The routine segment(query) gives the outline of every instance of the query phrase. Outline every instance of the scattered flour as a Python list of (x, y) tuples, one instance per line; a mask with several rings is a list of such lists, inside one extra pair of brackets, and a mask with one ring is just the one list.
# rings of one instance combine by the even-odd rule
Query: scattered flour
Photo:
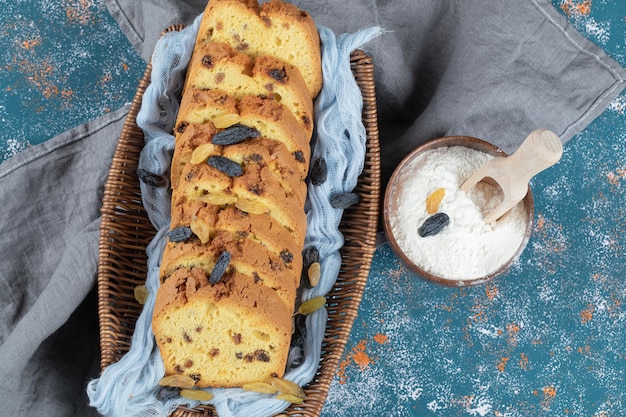
[(8, 138), (4, 144), (0, 148), (0, 162), (8, 159), (20, 152), (28, 148), (30, 145), (27, 140), (20, 140), (12, 138)]
[[(445, 279), (464, 281), (483, 277), (497, 270), (514, 256), (524, 239), (527, 218), (522, 202), (515, 206), (509, 214), (497, 222), (489, 224), (484, 223), (483, 215), (503, 199), (499, 188), (483, 181), (466, 193), (460, 190), (460, 185), (492, 156), (482, 152), (460, 146), (453, 146), (429, 150), (415, 158), (405, 167), (393, 192), (398, 196), (392, 203), (391, 229), (399, 245), (410, 259), (425, 270)], [(425, 201), (432, 192), (440, 188), (445, 188), (445, 195), (437, 212), (445, 212), (450, 218), (449, 225), (436, 235), (421, 238), (417, 230), (431, 214), (427, 214)]]
[(585, 24), (585, 31), (589, 37), (592, 37), (598, 40), (602, 45), (606, 45), (610, 38), (610, 25), (608, 22), (600, 23), (592, 18), (587, 18)]

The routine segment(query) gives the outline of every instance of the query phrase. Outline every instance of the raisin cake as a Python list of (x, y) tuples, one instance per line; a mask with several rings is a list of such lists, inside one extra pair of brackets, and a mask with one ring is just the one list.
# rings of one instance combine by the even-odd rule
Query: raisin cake
[(205, 10), (189, 67), (174, 132), (175, 146), (171, 168), (172, 199), (170, 228), (160, 264), (160, 285), (156, 298), (152, 321), (152, 328), (168, 375), (180, 374), (194, 378), (197, 387), (234, 387), (284, 376), (290, 343), (295, 301), (302, 271), (302, 252), (306, 230), (306, 176), (309, 169), (310, 141), (313, 129), (313, 99), (321, 87), (321, 73), (319, 36), (310, 15), (289, 4), (274, 0), (259, 6), (255, 0), (210, 0)]

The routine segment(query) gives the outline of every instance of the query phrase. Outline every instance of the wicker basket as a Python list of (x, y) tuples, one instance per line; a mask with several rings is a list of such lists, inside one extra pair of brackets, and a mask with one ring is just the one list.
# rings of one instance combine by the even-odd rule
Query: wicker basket
[[(98, 267), (98, 310), (100, 330), (101, 370), (118, 361), (129, 349), (134, 326), (142, 307), (134, 298), (134, 288), (144, 283), (147, 275), (147, 258), (145, 249), (156, 233), (142, 205), (138, 178), (136, 174), (138, 158), (144, 144), (143, 132), (136, 124), (136, 116), (139, 110), (143, 94), (150, 81), (151, 66), (149, 64), (139, 85), (119, 139), (105, 186), (100, 233)], [(362, 116), (368, 138), (365, 166), (355, 191), (361, 195), (361, 203), (345, 210), (340, 228), (346, 240), (341, 252), (343, 262), (336, 284), (328, 295), (327, 307), (329, 315), (322, 351), (320, 366), (314, 378), (305, 388), (306, 398), (303, 404), (291, 406), (285, 413), (292, 416), (319, 416), (358, 311), (374, 254), (380, 195), (380, 157), (375, 93), (372, 61), (364, 52), (357, 50), (351, 54), (351, 66), (355, 79), (361, 90), (364, 103)], [(192, 409), (178, 408), (172, 416), (215, 416), (215, 411), (210, 405)], [(173, 26), (167, 30), (180, 30), (181, 26)]]

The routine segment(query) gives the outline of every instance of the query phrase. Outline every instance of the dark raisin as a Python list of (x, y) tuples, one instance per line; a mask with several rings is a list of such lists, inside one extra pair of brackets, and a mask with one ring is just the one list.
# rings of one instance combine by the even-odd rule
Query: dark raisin
[(215, 101), (217, 104), (224, 105), (228, 99), (230, 97), (226, 94), (222, 94), (224, 95), (220, 95)]
[(235, 144), (241, 142), (250, 138), (256, 138), (261, 136), (260, 132), (257, 129), (240, 124), (235, 124), (215, 134), (212, 139), (212, 143), (216, 145), (228, 145)]
[(156, 396), (157, 399), (164, 402), (178, 398), (180, 394), (180, 388), (176, 387), (163, 386), (158, 389)]
[(225, 157), (221, 156), (212, 156), (207, 159), (207, 164), (217, 169), (223, 173), (231, 177), (237, 177), (243, 175), (243, 170), (240, 164)]
[(237, 333), (236, 332), (233, 336), (233, 343), (237, 345), (241, 343), (242, 339), (242, 338), (241, 334)]
[(202, 65), (210, 69), (213, 67), (214, 63), (213, 58), (209, 55), (205, 55), (202, 59)]
[(264, 190), (261, 184), (253, 184), (248, 187), (248, 191), (249, 191), (253, 194), (258, 195), (262, 195)]
[(270, 361), (270, 357), (268, 353), (264, 350), (263, 349), (259, 349), (254, 352), (254, 356), (256, 360), (263, 362), (268, 362)]
[(336, 193), (331, 196), (330, 201), (332, 207), (339, 209), (345, 209), (360, 202), (360, 198), (359, 194), (355, 193)]
[(258, 163), (263, 161), (263, 157), (259, 154), (251, 154), (246, 157), (246, 161), (247, 160), (251, 162)]
[(136, 172), (140, 181), (147, 185), (158, 187), (164, 186), (166, 184), (166, 180), (162, 177), (156, 174), (150, 172), (144, 169), (138, 168)]
[(257, 283), (262, 281), (262, 280), (258, 274), (257, 272), (253, 272), (254, 283)]
[(303, 124), (308, 127), (311, 125), (311, 120), (307, 115), (303, 115), (302, 118)]
[(305, 340), (307, 335), (306, 322), (306, 315), (299, 314), (294, 317), (294, 332), (291, 343), (293, 345), (299, 345), (303, 344)]
[(303, 251), (303, 264), (308, 268), (312, 263), (321, 261), (320, 260), (319, 253), (318, 249), (314, 246), (307, 246)]
[(235, 34), (234, 36), (233, 34), (233, 43), (238, 51), (245, 51), (249, 48), (249, 44), (243, 40), (239, 34)]
[(245, 355), (245, 357), (243, 358), (245, 362), (250, 363), (254, 360), (254, 357), (252, 353), (248, 353), (250, 354)]
[(268, 75), (273, 79), (277, 81), (282, 83), (285, 82), (286, 77), (287, 77), (286, 73), (284, 69), (279, 69), (275, 68), (268, 71)]
[(301, 285), (303, 285), (303, 288), (312, 288), (311, 284), (310, 284), (308, 271), (311, 264), (321, 261), (320, 260), (318, 249), (314, 246), (307, 246), (303, 251), (303, 257), (301, 277)]
[(449, 224), (449, 216), (445, 213), (436, 213), (425, 220), (423, 224), (419, 227), (418, 232), (421, 237), (433, 236), (437, 234), (445, 227)]
[(183, 242), (187, 240), (192, 236), (192, 232), (190, 227), (186, 226), (180, 226), (168, 232), (167, 235), (170, 241), (175, 242)]
[(287, 264), (291, 263), (293, 260), (293, 254), (291, 254), (288, 250), (284, 250), (280, 252), (280, 256), (284, 263)]
[(327, 166), (324, 158), (317, 158), (313, 163), (310, 173), (310, 180), (311, 184), (317, 186), (322, 184), (326, 181), (327, 177)]
[(243, 358), (243, 354), (240, 352), (236, 352), (235, 355), (237, 359), (241, 359)]
[(176, 365), (174, 368), (175, 372), (176, 372), (180, 374), (184, 372), (184, 370), (180, 365)]
[(191, 359), (187, 359), (185, 363), (185, 367), (188, 368), (192, 367), (193, 365), (193, 360)]
[(296, 151), (293, 153), (295, 160), (302, 163), (306, 162), (304, 155), (302, 151)]
[(177, 126), (176, 131), (180, 134), (184, 133), (188, 125), (188, 123), (186, 122), (182, 122)]
[(230, 262), (231, 258), (231, 254), (225, 249), (220, 255), (212, 271), (211, 272), (209, 280), (211, 284), (215, 284), (220, 281), (228, 266)]
[(269, 263), (272, 270), (274, 270), (281, 271), (282, 269), (281, 265), (276, 261), (272, 260), (270, 260)]
[(184, 341), (188, 343), (192, 343), (193, 341), (193, 340), (186, 331), (185, 333), (184, 331), (183, 337)]
[(303, 356), (303, 351), (302, 346), (297, 345), (295, 346), (290, 346), (288, 354), (287, 365), (288, 363), (288, 370), (290, 370), (298, 367), (302, 364), (304, 355)]
[(220, 350), (218, 348), (214, 348), (210, 350), (209, 355), (212, 357), (214, 357), (220, 354)]
[(201, 375), (199, 374), (190, 374), (192, 375), (188, 375), (195, 381), (196, 381), (196, 383), (201, 380)]

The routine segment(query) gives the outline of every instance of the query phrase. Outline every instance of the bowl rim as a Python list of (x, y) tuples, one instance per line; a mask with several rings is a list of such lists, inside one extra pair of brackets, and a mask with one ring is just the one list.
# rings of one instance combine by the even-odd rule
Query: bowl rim
[(386, 186), (383, 202), (383, 229), (387, 243), (400, 260), (409, 270), (428, 281), (447, 286), (461, 287), (479, 285), (490, 281), (509, 270), (512, 265), (518, 260), (525, 249), (531, 237), (534, 221), (534, 200), (530, 184), (527, 193), (523, 200), (528, 217), (523, 239), (513, 256), (496, 270), (482, 277), (463, 279), (455, 279), (445, 278), (434, 274), (422, 268), (413, 262), (403, 251), (392, 232), (389, 214), (389, 208), (396, 189), (398, 178), (404, 167), (419, 155), (426, 151), (443, 147), (462, 146), (481, 151), (494, 156), (507, 157), (507, 153), (495, 145), (479, 138), (468, 136), (444, 136), (426, 142), (418, 146), (406, 155), (395, 168)]

